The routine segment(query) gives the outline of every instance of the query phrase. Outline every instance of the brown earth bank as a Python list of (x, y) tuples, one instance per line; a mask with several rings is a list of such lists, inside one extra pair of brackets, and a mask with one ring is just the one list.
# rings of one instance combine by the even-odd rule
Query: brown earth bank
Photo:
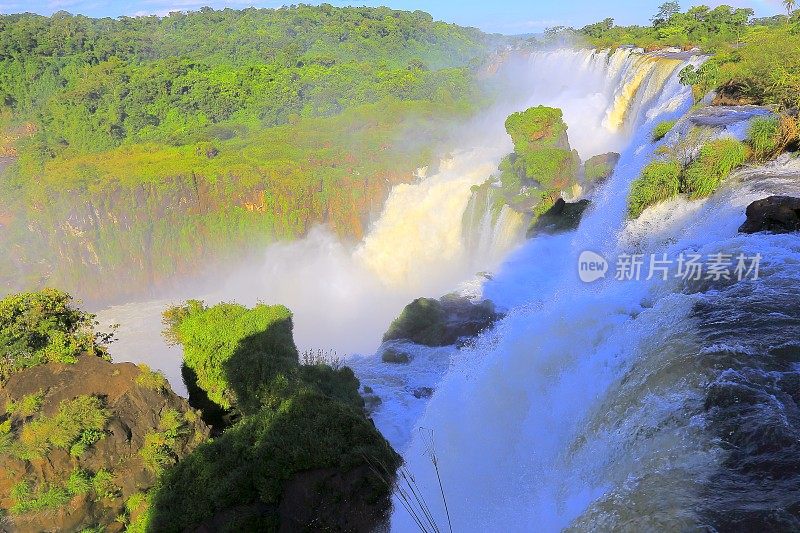
[[(17, 406), (0, 418), (10, 423), (4, 446), (0, 447), (0, 508), (11, 510), (0, 525), (2, 531), (36, 532), (49, 531), (77, 531), (102, 524), (106, 531), (119, 531), (125, 528), (126, 503), (133, 495), (145, 492), (156, 484), (158, 464), (155, 468), (147, 451), (156, 451), (165, 466), (186, 456), (200, 443), (208, 438), (209, 430), (187, 401), (173, 393), (166, 382), (155, 374), (129, 363), (112, 363), (95, 356), (83, 356), (74, 364), (49, 363), (14, 373), (0, 388), (0, 406)], [(87, 397), (96, 399), (105, 414), (98, 440), (79, 453), (74, 444), (68, 449), (54, 436), (47, 446), (40, 445), (47, 431), (58, 432), (65, 426), (80, 423), (63, 417), (66, 403)], [(74, 487), (78, 472), (95, 485), (102, 470), (103, 488), (96, 486), (79, 490)], [(164, 419), (171, 416), (178, 420), (174, 435), (165, 437)], [(40, 396), (39, 406), (34, 409), (25, 410), (26, 398)], [(51, 497), (58, 496), (58, 504), (44, 504), (49, 489)], [(20, 497), (19, 486), (27, 482), (28, 494)], [(51, 429), (55, 420), (59, 430)], [(22, 509), (27, 501), (29, 510)]]

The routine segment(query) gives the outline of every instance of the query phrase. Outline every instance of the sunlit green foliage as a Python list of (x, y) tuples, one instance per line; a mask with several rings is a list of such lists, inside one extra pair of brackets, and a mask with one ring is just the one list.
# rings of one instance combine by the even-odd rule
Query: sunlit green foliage
[(25, 396), (17, 402), (9, 401), (6, 406), (6, 412), (11, 415), (21, 418), (26, 418), (35, 414), (40, 410), (44, 397), (44, 391), (40, 390), (40, 391)]
[(657, 124), (653, 131), (652, 136), (652, 141), (657, 142), (663, 139), (672, 129), (675, 125), (677, 121), (675, 120), (668, 121), (664, 121)]
[(0, 382), (6, 379), (14, 371), (49, 362), (73, 363), (80, 354), (107, 356), (102, 344), (108, 341), (108, 336), (96, 334), (93, 329), (95, 316), (83, 312), (73, 306), (71, 297), (66, 293), (53, 289), (45, 289), (41, 291), (16, 294), (0, 299)]
[(184, 364), (195, 373), (198, 386), (207, 393), (209, 399), (226, 410), (234, 407), (244, 412), (251, 412), (287, 386), (288, 376), (298, 366), (298, 353), (292, 337), (292, 314), (285, 306), (258, 305), (252, 309), (236, 304), (221, 304), (207, 308), (199, 301), (189, 301), (185, 306), (168, 310), (164, 316), (170, 335), (184, 347)]
[[(517, 195), (526, 186), (535, 186), (531, 194), (539, 194), (535, 189), (565, 188), (576, 179), (580, 159), (575, 152), (570, 150), (567, 135), (567, 127), (560, 109), (538, 106), (510, 115), (507, 119), (505, 125), (514, 145), (514, 153), (502, 160), (500, 166), (500, 179), (503, 189)], [(522, 201), (530, 195), (522, 195), (526, 197), (511, 198), (512, 203)]]
[[(168, 309), (164, 315), (167, 338), (183, 345), (187, 385), (192, 403), (201, 394), (210, 400), (203, 408), (205, 418), (208, 408), (223, 408), (234, 413), (233, 422), (217, 428), (221, 434), (163, 473), (151, 504), (133, 524), (159, 531), (182, 531), (222, 512), (230, 512), (229, 523), (238, 523), (251, 505), (271, 506), (279, 502), (286, 483), (299, 473), (331, 468), (343, 473), (370, 465), (369, 470), (359, 477), (359, 495), (371, 499), (389, 498), (390, 488), (381, 477), (372, 473), (373, 467), (384, 470), (384, 475), (391, 479), (400, 459), (364, 415), (364, 402), (358, 393), (359, 383), (351, 369), (328, 365), (318, 358), (307, 357), (301, 365), (292, 335), (291, 313), (283, 306), (258, 305), (251, 309), (228, 303), (207, 307), (198, 301), (188, 301), (183, 305)], [(162, 465), (170, 455), (168, 426), (181, 427), (163, 422), (159, 431), (147, 436), (142, 456), (148, 464)], [(257, 522), (261, 528), (268, 522), (277, 527), (279, 516), (265, 511), (269, 516), (259, 515)], [(331, 487), (323, 491), (333, 503), (349, 489)]]
[(182, 414), (175, 410), (167, 410), (162, 413), (157, 430), (149, 432), (145, 435), (144, 444), (139, 452), (146, 467), (156, 473), (161, 473), (165, 468), (174, 464), (177, 460), (177, 447), (179, 443), (179, 437), (186, 432), (186, 424)]
[(66, 488), (58, 486), (45, 486), (32, 489), (29, 482), (23, 480), (12, 487), (10, 495), (14, 502), (10, 509), (13, 514), (23, 514), (29, 512), (57, 509), (67, 504), (73, 496)]
[(228, 120), (260, 127), (289, 122), (293, 116), (321, 116), (339, 113), (342, 109), (392, 96), (403, 99), (460, 98), (470, 86), (460, 69), (482, 53), (484, 37), (479, 31), (436, 22), (427, 13), (395, 11), (387, 8), (327, 8), (300, 5), (285, 9), (210, 10), (159, 17), (92, 19), (60, 12), (49, 18), (29, 14), (2, 16), (0, 29), (0, 102), (22, 116), (30, 116), (43, 126), (42, 136), (49, 151), (99, 152), (130, 139), (163, 141)]
[(117, 495), (119, 490), (114, 483), (113, 477), (108, 471), (101, 469), (94, 474), (75, 468), (63, 484), (50, 484), (33, 488), (31, 481), (23, 480), (12, 487), (10, 495), (14, 503), (10, 509), (13, 514), (21, 514), (49, 510), (55, 510), (68, 504), (73, 497), (91, 493), (98, 499), (113, 497)]
[(705, 143), (689, 164), (684, 167), (678, 159), (656, 160), (645, 166), (640, 177), (632, 183), (631, 190), (628, 199), (628, 214), (631, 219), (636, 218), (648, 207), (672, 198), (681, 193), (685, 194), (692, 199), (698, 199), (710, 196), (733, 170), (741, 166), (747, 160), (749, 153), (746, 145), (734, 139), (724, 138)]
[(786, 114), (775, 116), (759, 117), (751, 121), (749, 129), (747, 142), (752, 150), (753, 158), (757, 161), (764, 161), (778, 154), (787, 149), (797, 149), (800, 141), (800, 121), (797, 117)]
[(748, 132), (748, 140), (753, 150), (755, 159), (762, 160), (773, 153), (777, 147), (780, 127), (778, 117), (772, 116), (767, 117), (758, 117), (752, 120)]
[(653, 18), (651, 26), (616, 26), (612, 18), (583, 28), (578, 32), (597, 47), (604, 48), (633, 44), (648, 49), (654, 49), (668, 47), (684, 47), (699, 46), (707, 50), (714, 50), (736, 42), (746, 33), (748, 23), (754, 12), (748, 8), (735, 8), (725, 5), (712, 8), (702, 5), (689, 8), (686, 12), (681, 12), (679, 4), (672, 2), (665, 2)]
[(142, 363), (138, 365), (140, 373), (135, 380), (136, 384), (142, 387), (153, 390), (161, 391), (168, 388), (168, 384), (166, 379), (162, 372), (152, 370), (148, 365)]
[(671, 198), (680, 193), (680, 183), (681, 163), (674, 161), (654, 161), (645, 166), (640, 177), (632, 183), (628, 201), (628, 214), (630, 218), (637, 218), (647, 207)]
[(59, 448), (69, 451), (72, 455), (79, 456), (85, 449), (105, 436), (104, 430), (109, 416), (100, 399), (93, 396), (79, 396), (72, 400), (66, 400), (61, 403), (57, 413), (52, 416), (39, 416), (22, 427), (15, 449), (17, 456), (27, 460), (44, 457), (52, 448)]
[(702, 147), (698, 156), (683, 172), (682, 192), (688, 194), (691, 199), (703, 198), (712, 194), (723, 180), (736, 168), (744, 163), (748, 155), (747, 147), (742, 143), (734, 139), (722, 139), (708, 142)]

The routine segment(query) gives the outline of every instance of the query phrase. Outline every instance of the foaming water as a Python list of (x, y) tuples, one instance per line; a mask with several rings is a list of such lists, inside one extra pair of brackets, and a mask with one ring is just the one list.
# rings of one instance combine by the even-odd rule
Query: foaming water
[[(640, 63), (628, 50), (614, 53), (564, 50), (532, 55), (513, 71), (526, 87), (523, 101), (492, 110), (474, 122), (467, 146), (440, 164), (437, 172), (414, 183), (398, 185), (391, 192), (382, 213), (362, 242), (352, 246), (341, 242), (319, 227), (299, 241), (271, 246), (264, 252), (263, 261), (245, 264), (215, 286), (202, 288), (180, 296), (203, 299), (210, 303), (234, 300), (250, 306), (258, 301), (287, 304), (294, 312), (295, 338), (301, 350), (313, 349), (334, 350), (340, 355), (375, 352), (382, 333), (406, 303), (420, 296), (440, 296), (478, 272), (493, 269), (523, 240), (524, 218), (506, 208), (496, 219), (485, 217), (473, 228), (464, 225), (464, 213), (469, 207), (472, 186), (482, 183), (494, 172), (500, 159), (513, 149), (502, 125), (508, 113), (534, 105), (544, 104), (563, 107), (571, 141), (585, 157), (614, 149), (628, 137), (624, 129), (614, 132), (603, 124), (620, 78)], [(175, 386), (181, 390), (178, 352), (160, 342), (160, 313), (174, 301), (157, 301), (113, 307), (99, 312), (101, 324), (120, 323), (119, 340), (111, 349), (117, 360), (143, 361), (165, 371)], [(636, 109), (628, 115), (638, 117)]]
[[(577, 233), (533, 239), (516, 252), (484, 287), (483, 295), (510, 310), (506, 319), (469, 349), (461, 351), (418, 425), (434, 435), (443, 485), (447, 494), (454, 531), (488, 530), (529, 531), (534, 525), (538, 531), (558, 531), (580, 517), (593, 501), (608, 493), (615, 480), (605, 469), (614, 467), (612, 449), (599, 438), (592, 439), (586, 427), (599, 403), (638, 358), (643, 346), (658, 345), (660, 333), (689, 316), (692, 306), (676, 297), (650, 301), (654, 283), (621, 283), (606, 279), (594, 285), (581, 284), (576, 273), (577, 258), (582, 250), (600, 251), (608, 257), (626, 248), (616, 237), (624, 225), (626, 190), (656, 149), (648, 139), (656, 120), (673, 118), (690, 107), (690, 92), (674, 81), (680, 63), (664, 68), (642, 65), (628, 57), (609, 60), (619, 66), (621, 80), (631, 80), (624, 68), (646, 70), (634, 84), (640, 89), (648, 86), (651, 77), (658, 77), (663, 91), (623, 97), (639, 106), (628, 119), (638, 127), (613, 176), (595, 198)], [(429, 440), (416, 436), (404, 456), (422, 492), (432, 499), (440, 487), (427, 455)], [(408, 514), (398, 506), (393, 519), (393, 530), (410, 531), (415, 528)], [(612, 112), (619, 102), (622, 89), (613, 92)], [(440, 525), (446, 522), (441, 509), (433, 509)], [(652, 109), (661, 109), (661, 114), (647, 113)]]

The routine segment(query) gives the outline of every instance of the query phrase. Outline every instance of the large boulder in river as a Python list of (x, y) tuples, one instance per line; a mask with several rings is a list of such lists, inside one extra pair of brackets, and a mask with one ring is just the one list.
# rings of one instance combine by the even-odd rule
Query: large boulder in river
[(420, 298), (406, 306), (398, 318), (394, 320), (383, 337), (383, 341), (404, 340), (418, 344), (433, 347), (452, 345), (464, 339), (476, 336), (494, 324), (502, 315), (496, 312), (494, 304), (487, 300), (476, 304), (468, 298), (456, 295), (448, 295), (440, 299)]
[(51, 362), (12, 373), (0, 388), (0, 508), (6, 511), (5, 524), (13, 531), (74, 531), (101, 526), (107, 531), (122, 531), (125, 523), (136, 522), (147, 507), (144, 493), (154, 486), (161, 471), (185, 457), (208, 436), (209, 430), (187, 402), (173, 393), (163, 376), (147, 368), (128, 363), (113, 364), (102, 357), (80, 356), (74, 364)]
[(800, 198), (785, 196), (772, 196), (752, 203), (746, 209), (747, 221), (739, 228), (740, 232), (749, 234), (761, 232), (780, 233), (787, 233), (800, 231)]
[(527, 233), (528, 238), (532, 237), (538, 234), (555, 234), (575, 230), (579, 225), (584, 212), (590, 204), (590, 200), (584, 199), (573, 203), (567, 202), (560, 197), (551, 208), (539, 217), (533, 221)]

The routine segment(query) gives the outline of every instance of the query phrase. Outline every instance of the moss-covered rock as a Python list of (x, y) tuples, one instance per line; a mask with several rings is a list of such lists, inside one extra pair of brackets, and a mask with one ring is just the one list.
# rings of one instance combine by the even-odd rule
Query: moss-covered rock
[[(570, 148), (566, 126), (561, 109), (539, 106), (508, 116), (505, 125), (514, 145), (514, 152), (501, 160), (498, 174), (480, 186), (474, 188), (472, 201), (477, 205), (491, 204), (492, 213), (495, 220), (504, 206), (528, 216), (532, 223), (553, 206), (555, 202), (561, 195), (561, 191), (572, 189), (578, 185), (580, 159), (577, 152)], [(599, 168), (602, 161), (597, 160), (595, 166)], [(470, 221), (469, 227), (474, 226), (474, 221)]]
[(381, 355), (382, 362), (393, 364), (408, 364), (411, 360), (411, 356), (406, 352), (393, 348), (389, 347), (384, 350)]
[(620, 159), (620, 154), (612, 152), (604, 154), (598, 155), (589, 158), (584, 164), (583, 181), (582, 185), (586, 191), (590, 191), (600, 185), (612, 175)]
[(510, 115), (507, 119), (505, 125), (514, 145), (514, 153), (501, 164), (501, 178), (504, 188), (517, 185), (526, 186), (536, 185), (540, 188), (567, 188), (576, 181), (580, 162), (577, 152), (570, 149), (567, 133), (567, 127), (560, 109), (538, 106)]
[(129, 498), (152, 489), (160, 472), (187, 456), (200, 443), (207, 439), (209, 431), (196, 411), (183, 399), (174, 394), (165, 380), (156, 387), (150, 371), (128, 363), (114, 364), (99, 357), (80, 357), (74, 364), (46, 363), (14, 373), (0, 388), (0, 508), (5, 510), (13, 531), (77, 531), (98, 525), (115, 532), (132, 519), (125, 505)]
[(479, 303), (474, 303), (467, 298), (454, 295), (448, 295), (440, 299), (420, 298), (405, 307), (399, 317), (393, 321), (383, 338), (384, 342), (395, 340), (404, 340), (431, 347), (452, 345), (466, 338), (475, 337), (490, 326), (503, 315), (496, 312), (493, 303), (487, 300)]

